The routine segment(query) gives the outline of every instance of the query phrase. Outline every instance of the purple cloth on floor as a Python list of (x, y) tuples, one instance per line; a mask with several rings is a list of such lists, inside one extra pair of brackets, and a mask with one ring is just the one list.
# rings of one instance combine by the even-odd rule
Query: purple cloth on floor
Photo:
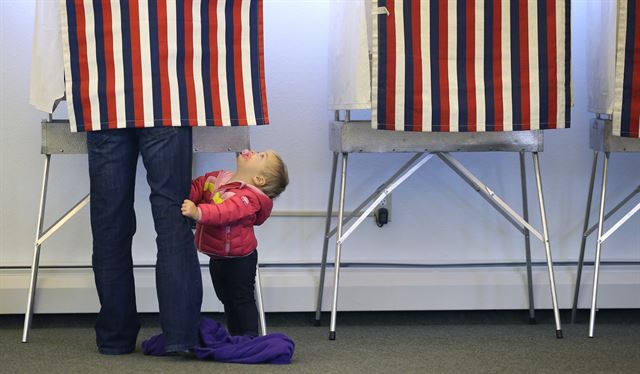
[[(200, 346), (193, 349), (198, 359), (234, 363), (257, 364), (261, 363), (284, 364), (289, 364), (294, 352), (295, 344), (288, 336), (278, 333), (269, 334), (265, 336), (252, 337), (246, 336), (231, 336), (226, 330), (221, 323), (207, 318), (202, 318), (199, 326)], [(152, 337), (142, 343), (143, 352), (147, 355), (161, 356), (166, 354), (164, 347), (165, 345), (164, 338), (161, 334)]]

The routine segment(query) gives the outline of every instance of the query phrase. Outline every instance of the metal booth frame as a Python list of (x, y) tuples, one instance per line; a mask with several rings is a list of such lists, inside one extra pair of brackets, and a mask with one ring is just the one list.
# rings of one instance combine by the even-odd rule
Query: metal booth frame
[[(529, 303), (529, 323), (535, 323), (535, 313), (532, 284), (532, 273), (530, 247), (530, 233), (542, 242), (545, 250), (557, 339), (563, 337), (559, 312), (542, 187), (542, 179), (540, 171), (539, 152), (543, 151), (543, 134), (541, 130), (504, 132), (432, 133), (413, 133), (386, 131), (371, 129), (371, 121), (352, 121), (348, 109), (341, 121), (339, 111), (335, 111), (335, 120), (331, 125), (329, 133), (329, 143), (333, 156), (320, 275), (320, 280), (318, 286), (315, 319), (316, 325), (320, 325), (323, 294), (327, 262), (328, 242), (336, 234), (336, 248), (329, 339), (335, 341), (341, 250), (344, 242), (385, 197), (434, 156), (440, 159), (486, 200), (524, 235)], [(518, 214), (488, 187), (453, 157), (451, 152), (483, 152), (494, 151), (519, 153), (523, 202), (523, 216)], [(353, 211), (348, 217), (344, 218), (345, 195), (348, 157), (350, 153), (416, 153), (398, 171), (382, 184)], [(542, 225), (542, 233), (529, 224), (526, 181), (525, 153), (532, 154)], [(337, 225), (331, 229), (331, 220), (338, 160), (339, 155), (342, 155)], [(356, 220), (343, 232), (344, 226), (357, 216)]]
[[(605, 203), (608, 168), (610, 153), (615, 152), (621, 153), (628, 152), (636, 153), (640, 152), (640, 139), (616, 136), (612, 135), (612, 122), (601, 115), (597, 117), (591, 121), (590, 136), (590, 147), (593, 151), (593, 159), (583, 228), (580, 249), (572, 308), (571, 323), (575, 323), (585, 252), (586, 240), (593, 232), (597, 230), (593, 280), (589, 322), (589, 337), (594, 338), (595, 318), (597, 303), (597, 292), (599, 277), (602, 244), (629, 219), (640, 210), (640, 203), (638, 203), (605, 232), (603, 226), (605, 221), (622, 208), (636, 195), (640, 193), (640, 184), (609, 211), (605, 215)], [(599, 153), (604, 153), (598, 219), (594, 226), (589, 226), (589, 219), (591, 208)]]
[[(34, 312), (34, 304), (37, 288), (37, 280), (39, 265), (39, 258), (42, 244), (85, 206), (90, 202), (90, 194), (86, 194), (83, 198), (45, 230), (43, 228), (51, 160), (53, 155), (74, 154), (87, 154), (86, 133), (71, 133), (69, 120), (53, 119), (50, 114), (48, 119), (41, 122), (42, 139), (41, 148), (41, 153), (45, 156), (36, 233), (34, 247), (27, 304), (23, 327), (22, 342), (27, 343)], [(218, 153), (239, 152), (250, 147), (249, 129), (245, 127), (193, 127), (193, 154), (204, 153)], [(259, 317), (260, 333), (265, 336), (267, 332), (262, 296), (259, 267), (259, 263), (256, 270), (255, 288), (256, 300)]]

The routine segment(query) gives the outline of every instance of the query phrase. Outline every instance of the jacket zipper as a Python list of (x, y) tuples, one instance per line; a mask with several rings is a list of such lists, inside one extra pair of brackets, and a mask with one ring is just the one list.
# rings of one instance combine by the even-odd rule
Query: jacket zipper
[(225, 253), (228, 254), (229, 254), (230, 250), (230, 226), (226, 226), (225, 229)]

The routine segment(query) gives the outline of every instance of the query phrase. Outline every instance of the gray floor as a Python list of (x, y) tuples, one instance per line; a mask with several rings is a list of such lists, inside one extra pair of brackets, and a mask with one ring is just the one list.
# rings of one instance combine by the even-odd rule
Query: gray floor
[[(178, 357), (149, 357), (142, 354), (139, 348), (133, 354), (122, 356), (104, 356), (97, 353), (92, 327), (94, 315), (36, 315), (29, 343), (21, 344), (22, 316), (0, 316), (0, 373), (71, 373), (90, 372), (139, 373), (262, 372), (356, 373), (497, 372), (575, 372), (640, 373), (640, 310), (601, 310), (598, 315), (595, 340), (587, 337), (586, 312), (581, 312), (579, 324), (563, 326), (565, 339), (556, 340), (551, 312), (538, 312), (536, 325), (527, 324), (527, 311), (463, 312), (397, 312), (339, 313), (337, 341), (328, 341), (327, 315), (322, 327), (313, 327), (311, 313), (268, 314), (267, 319), (270, 330), (287, 333), (297, 344), (293, 364), (286, 366), (221, 364)], [(138, 338), (142, 339), (159, 332), (157, 315), (142, 315), (143, 328)], [(222, 315), (208, 315), (222, 321)]]

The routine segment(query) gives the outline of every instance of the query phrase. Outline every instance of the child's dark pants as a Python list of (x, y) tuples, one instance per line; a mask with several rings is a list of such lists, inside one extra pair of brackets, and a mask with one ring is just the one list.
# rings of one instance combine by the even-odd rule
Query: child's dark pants
[(211, 258), (209, 264), (210, 273), (216, 294), (224, 306), (228, 330), (231, 335), (258, 335), (258, 314), (254, 294), (254, 287), (258, 254), (256, 250), (248, 256), (233, 258)]

